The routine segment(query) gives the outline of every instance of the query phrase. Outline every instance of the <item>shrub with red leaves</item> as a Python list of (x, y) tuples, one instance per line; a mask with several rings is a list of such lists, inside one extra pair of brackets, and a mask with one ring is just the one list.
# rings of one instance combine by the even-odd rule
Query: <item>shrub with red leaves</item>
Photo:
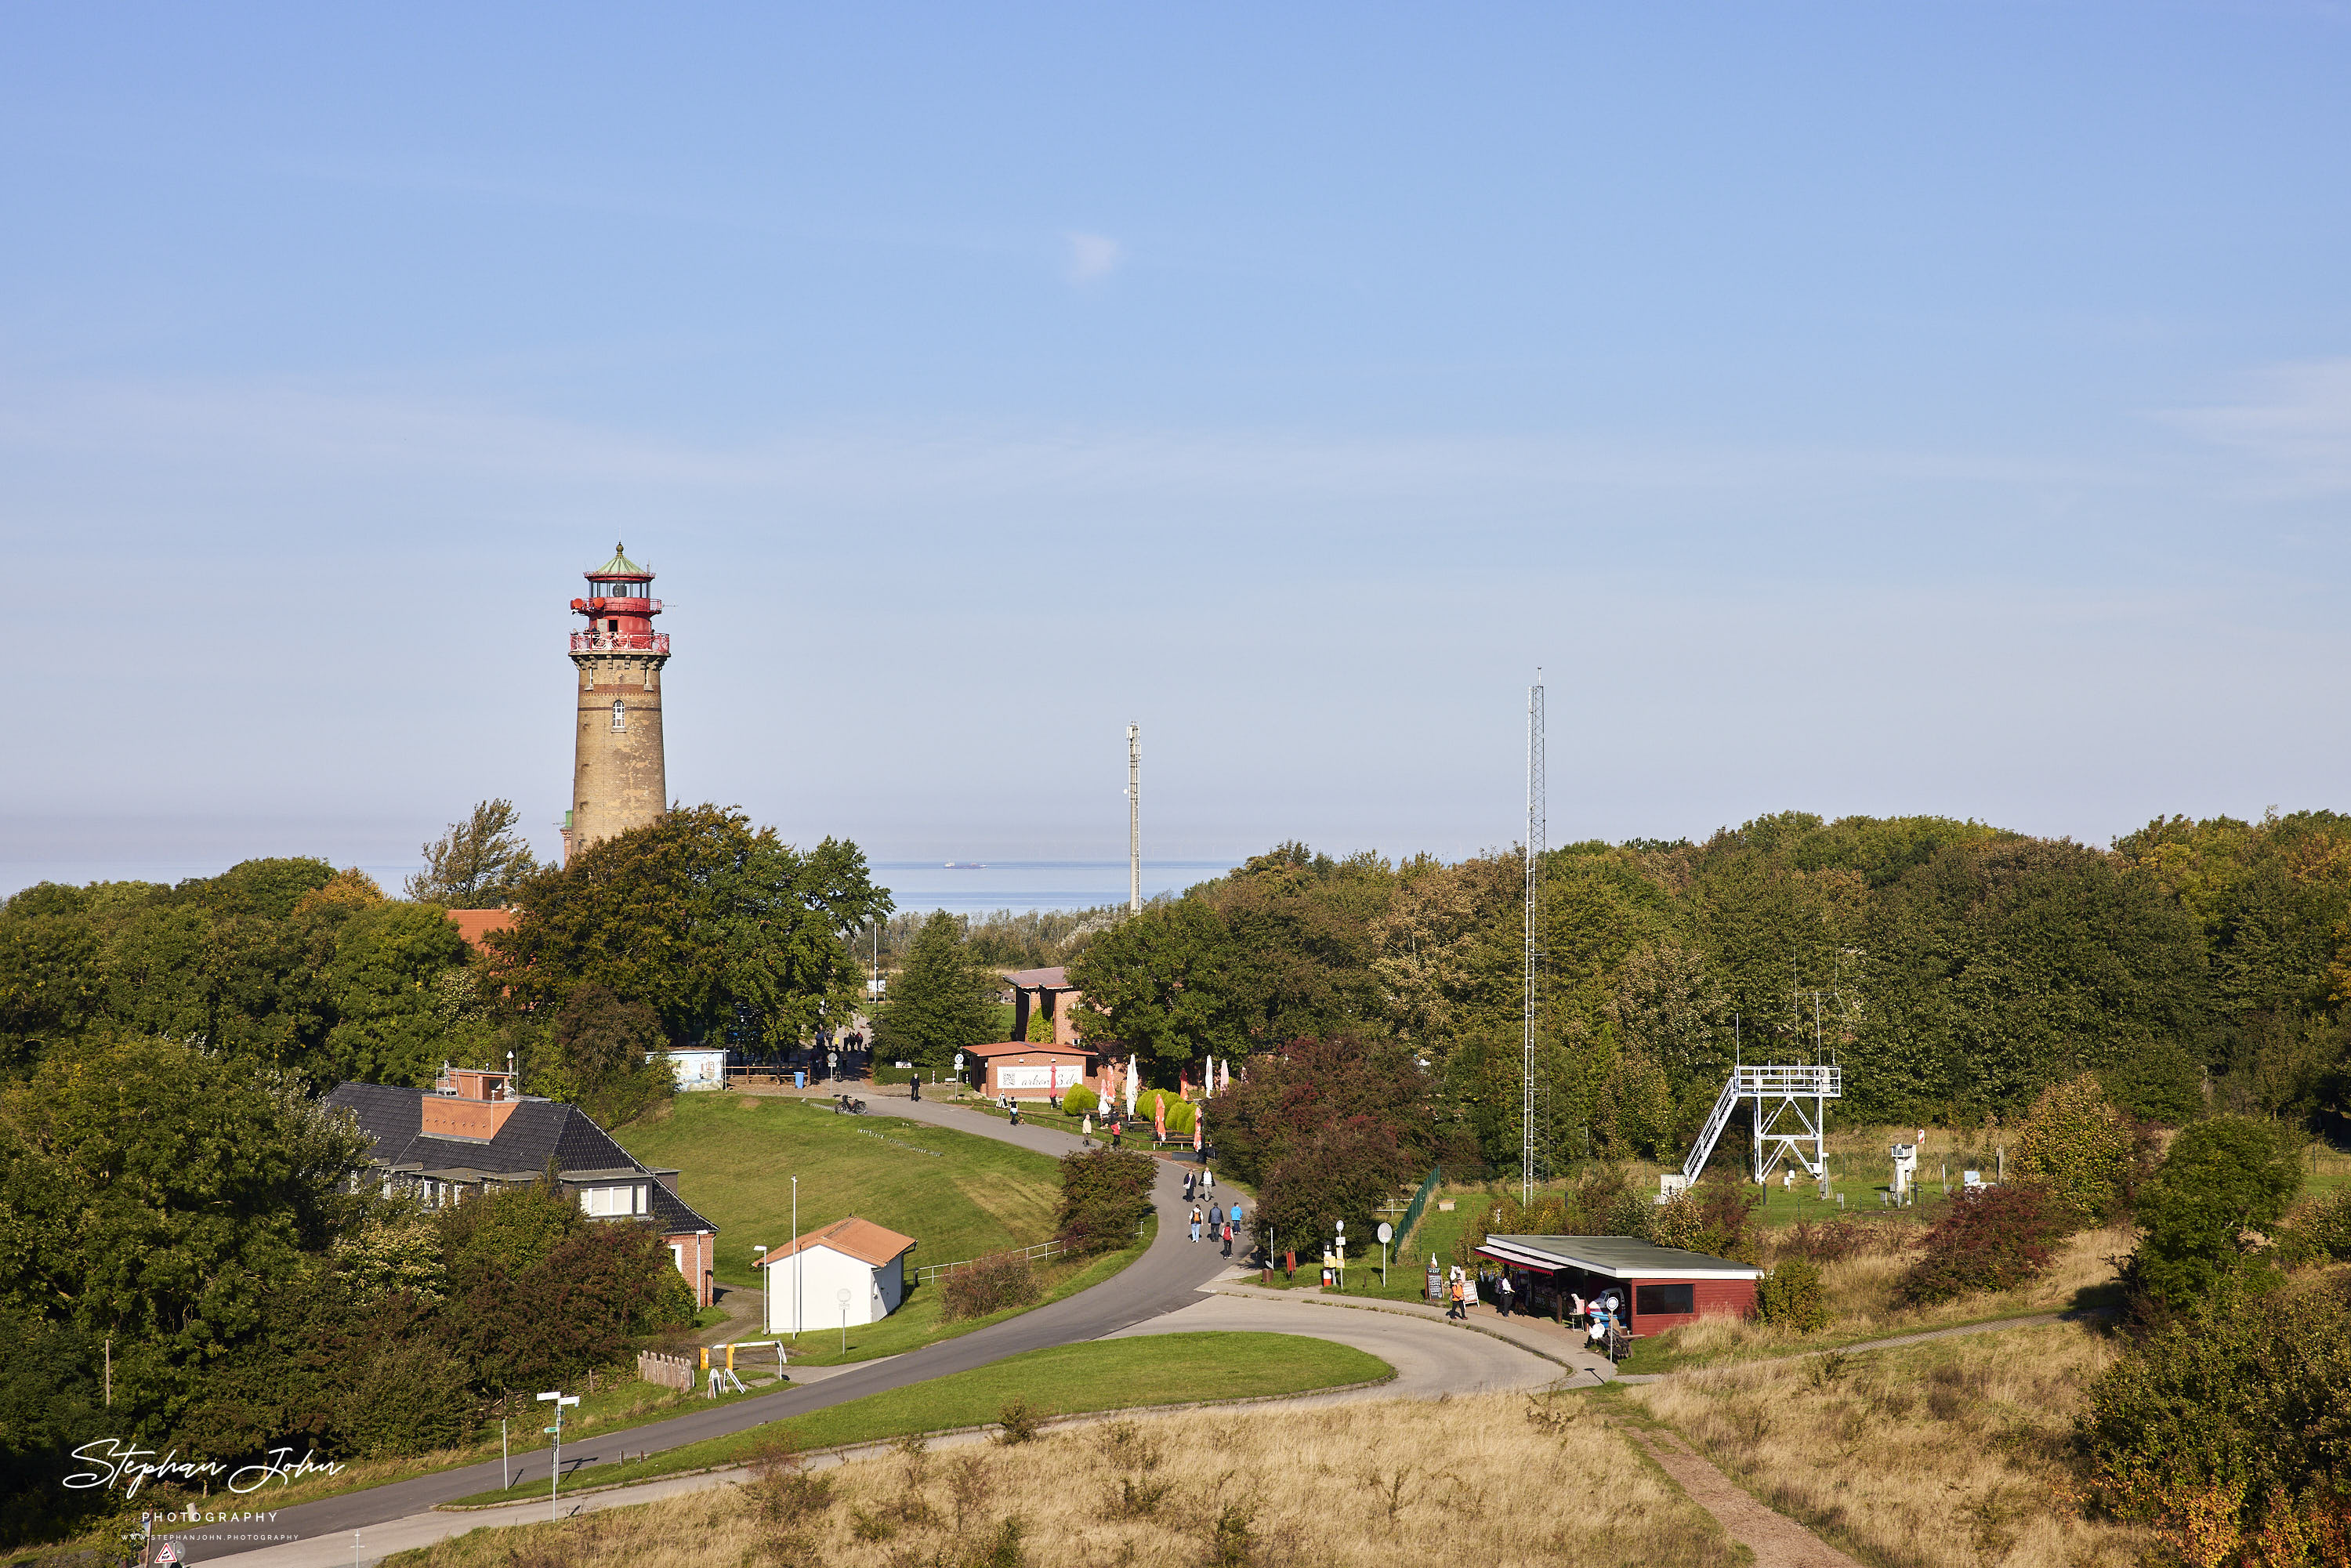
[(2039, 1277), (2051, 1267), (2057, 1246), (2075, 1228), (2069, 1211), (2038, 1186), (2002, 1186), (1953, 1197), (1925, 1239), (1925, 1255), (1896, 1282), (1896, 1301), (1906, 1306), (1946, 1301), (1970, 1293), (2013, 1290)]

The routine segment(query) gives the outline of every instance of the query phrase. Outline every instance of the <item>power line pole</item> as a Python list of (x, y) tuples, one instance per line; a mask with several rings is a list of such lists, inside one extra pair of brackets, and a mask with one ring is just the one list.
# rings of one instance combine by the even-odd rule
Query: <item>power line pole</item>
[(1139, 726), (1131, 722), (1127, 727), (1130, 777), (1126, 793), (1130, 801), (1130, 915), (1139, 915), (1141, 906), (1140, 880), (1140, 761)]
[(1545, 841), (1544, 689), (1539, 666), (1536, 682), (1528, 690), (1528, 810), (1524, 894), (1522, 1163), (1522, 1203), (1531, 1205), (1536, 1157), (1536, 1052), (1541, 862)]

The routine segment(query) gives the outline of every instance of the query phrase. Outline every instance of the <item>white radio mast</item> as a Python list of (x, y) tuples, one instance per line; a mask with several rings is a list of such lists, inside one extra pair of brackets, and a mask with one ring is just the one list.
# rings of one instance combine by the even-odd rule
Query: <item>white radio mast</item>
[(1524, 896), (1522, 1166), (1522, 1203), (1531, 1205), (1536, 1166), (1536, 1053), (1541, 865), (1546, 833), (1544, 728), (1544, 689), (1539, 666), (1536, 682), (1528, 689), (1528, 810)]
[(1141, 907), (1140, 879), (1140, 761), (1139, 726), (1131, 722), (1127, 727), (1130, 776), (1126, 792), (1130, 802), (1130, 915), (1139, 915)]

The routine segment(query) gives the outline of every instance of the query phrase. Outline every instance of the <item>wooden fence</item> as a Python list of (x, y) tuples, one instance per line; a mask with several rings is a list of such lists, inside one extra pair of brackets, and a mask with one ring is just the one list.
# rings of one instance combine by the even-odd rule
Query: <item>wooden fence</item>
[(663, 1354), (652, 1352), (641, 1352), (638, 1357), (638, 1375), (641, 1380), (684, 1392), (693, 1392), (696, 1382), (696, 1365), (693, 1358)]

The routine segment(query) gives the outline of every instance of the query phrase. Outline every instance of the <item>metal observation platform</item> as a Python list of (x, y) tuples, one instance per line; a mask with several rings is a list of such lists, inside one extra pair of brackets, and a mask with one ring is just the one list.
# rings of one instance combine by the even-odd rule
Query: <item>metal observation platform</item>
[(1703, 1170), (1733, 1114), (1744, 1103), (1751, 1106), (1753, 1130), (1752, 1180), (1761, 1184), (1784, 1158), (1818, 1178), (1824, 1171), (1825, 1103), (1842, 1097), (1842, 1068), (1836, 1065), (1740, 1064), (1731, 1071), (1678, 1176), (1669, 1172), (1660, 1177), (1665, 1195), (1686, 1190)]

